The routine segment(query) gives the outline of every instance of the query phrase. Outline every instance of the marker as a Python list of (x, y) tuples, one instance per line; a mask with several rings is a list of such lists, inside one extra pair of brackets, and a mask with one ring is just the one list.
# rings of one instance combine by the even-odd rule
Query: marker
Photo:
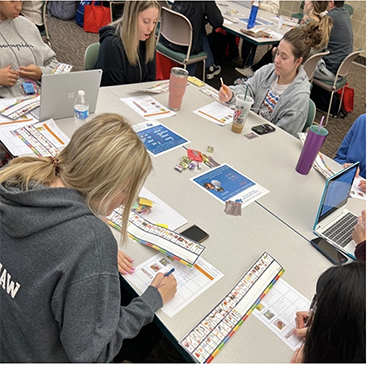
[(169, 276), (171, 274), (175, 271), (175, 268), (172, 268), (171, 270), (164, 274), (165, 277)]

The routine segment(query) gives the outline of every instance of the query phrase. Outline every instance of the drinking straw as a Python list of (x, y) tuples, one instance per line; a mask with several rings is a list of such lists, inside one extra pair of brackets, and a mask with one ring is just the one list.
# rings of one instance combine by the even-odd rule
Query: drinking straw
[(318, 131), (319, 133), (322, 126), (324, 120), (324, 116), (322, 116), (319, 126)]
[(248, 91), (248, 86), (247, 84), (244, 98), (244, 100), (246, 100)]

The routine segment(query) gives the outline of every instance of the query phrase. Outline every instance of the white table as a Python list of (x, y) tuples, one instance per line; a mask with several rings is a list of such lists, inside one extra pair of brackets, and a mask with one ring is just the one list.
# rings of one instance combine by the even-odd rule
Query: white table
[[(152, 157), (154, 169), (144, 186), (189, 220), (187, 225), (196, 224), (209, 233), (211, 237), (203, 243), (207, 248), (202, 256), (224, 274), (223, 278), (172, 318), (159, 310), (156, 315), (172, 342), (181, 340), (232, 288), (237, 281), (263, 251), (267, 251), (283, 265), (285, 272), (281, 277), (305, 296), (311, 299), (314, 293), (317, 279), (321, 273), (331, 266), (330, 262), (311, 246), (304, 237), (312, 237), (312, 227), (325, 180), (313, 169), (308, 176), (299, 175), (294, 169), (301, 149), (301, 143), (294, 137), (279, 129), (274, 133), (251, 140), (246, 139), (243, 134), (250, 131), (250, 126), (263, 123), (261, 117), (251, 114), (242, 134), (238, 135), (231, 132), (230, 125), (222, 127), (196, 115), (193, 111), (213, 101), (199, 91), (197, 87), (190, 84), (187, 88), (181, 111), (174, 117), (161, 119), (160, 122), (191, 141), (188, 147), (204, 151), (209, 144), (214, 147), (213, 158), (220, 163), (227, 163), (258, 183), (269, 189), (270, 193), (243, 209), (241, 218), (224, 214), (224, 205), (197, 187), (188, 179), (198, 174), (197, 170), (180, 173), (173, 168), (185, 153), (184, 149), (176, 149), (157, 157)], [(250, 316), (235, 335), (224, 347), (213, 361), (224, 363), (289, 362), (292, 355), (292, 350), (255, 318)], [(135, 92), (145, 84), (101, 88), (95, 115), (105, 112), (116, 112), (122, 114), (134, 125), (145, 120), (118, 98), (143, 94)], [(154, 255), (157, 251), (132, 242), (122, 249), (135, 259), (134, 264), (138, 265)], [(60, 128), (69, 136), (73, 133), (74, 123), (72, 118), (56, 121)], [(151, 95), (162, 104), (167, 105), (168, 94)], [(119, 233), (113, 230), (115, 236), (119, 239)]]

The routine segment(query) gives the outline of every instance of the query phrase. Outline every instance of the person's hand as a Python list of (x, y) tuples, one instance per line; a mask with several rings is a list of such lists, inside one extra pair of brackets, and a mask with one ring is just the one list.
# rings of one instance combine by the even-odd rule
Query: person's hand
[(17, 81), (19, 77), (19, 75), (17, 71), (11, 69), (11, 65), (8, 66), (0, 69), (0, 85), (7, 87), (11, 87), (14, 86)]
[(277, 47), (273, 47), (272, 50), (272, 56), (274, 56), (277, 51)]
[[(344, 163), (343, 166), (343, 168), (345, 168), (353, 164), (351, 163)], [(360, 170), (358, 166), (357, 171), (355, 176), (358, 177), (359, 177), (359, 174)]]
[(151, 284), (152, 286), (156, 287), (160, 294), (162, 298), (163, 304), (164, 304), (171, 300), (174, 296), (177, 290), (177, 283), (175, 278), (173, 274), (166, 276), (165, 277), (163, 273), (158, 273), (153, 280)]
[(19, 76), (23, 77), (24, 78), (28, 78), (37, 81), (41, 79), (42, 73), (41, 69), (37, 66), (33, 64), (30, 65), (25, 67), (20, 66), (19, 69)]
[(120, 250), (118, 250), (118, 271), (123, 275), (130, 273), (133, 273), (135, 269), (131, 262), (135, 261), (132, 259), (122, 251)]
[(359, 186), (360, 189), (365, 193), (366, 193), (366, 180), (361, 180), (358, 186)]
[(232, 91), (227, 85), (223, 84), (222, 85), (219, 91), (219, 100), (222, 102), (227, 102), (231, 100), (233, 95)]
[(366, 210), (363, 210), (360, 217), (359, 217), (356, 225), (354, 228), (352, 235), (352, 237), (354, 241), (357, 245), (362, 242), (366, 240)]
[(298, 336), (300, 338), (305, 338), (308, 328), (309, 327), (305, 327), (305, 323), (307, 320), (308, 316), (308, 312), (306, 311), (298, 311), (300, 312), (296, 312), (296, 316), (295, 320), (296, 328), (294, 331), (294, 334)]
[(302, 363), (303, 361), (303, 345), (297, 349), (294, 353), (291, 360), (291, 363)]

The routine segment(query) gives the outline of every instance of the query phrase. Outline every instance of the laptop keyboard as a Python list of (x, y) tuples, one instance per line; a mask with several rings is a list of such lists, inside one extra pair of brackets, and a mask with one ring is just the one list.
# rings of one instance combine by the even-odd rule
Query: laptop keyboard
[(327, 229), (323, 234), (326, 237), (336, 243), (342, 247), (344, 247), (352, 240), (351, 236), (358, 219), (358, 217), (351, 213), (347, 213), (344, 217)]

